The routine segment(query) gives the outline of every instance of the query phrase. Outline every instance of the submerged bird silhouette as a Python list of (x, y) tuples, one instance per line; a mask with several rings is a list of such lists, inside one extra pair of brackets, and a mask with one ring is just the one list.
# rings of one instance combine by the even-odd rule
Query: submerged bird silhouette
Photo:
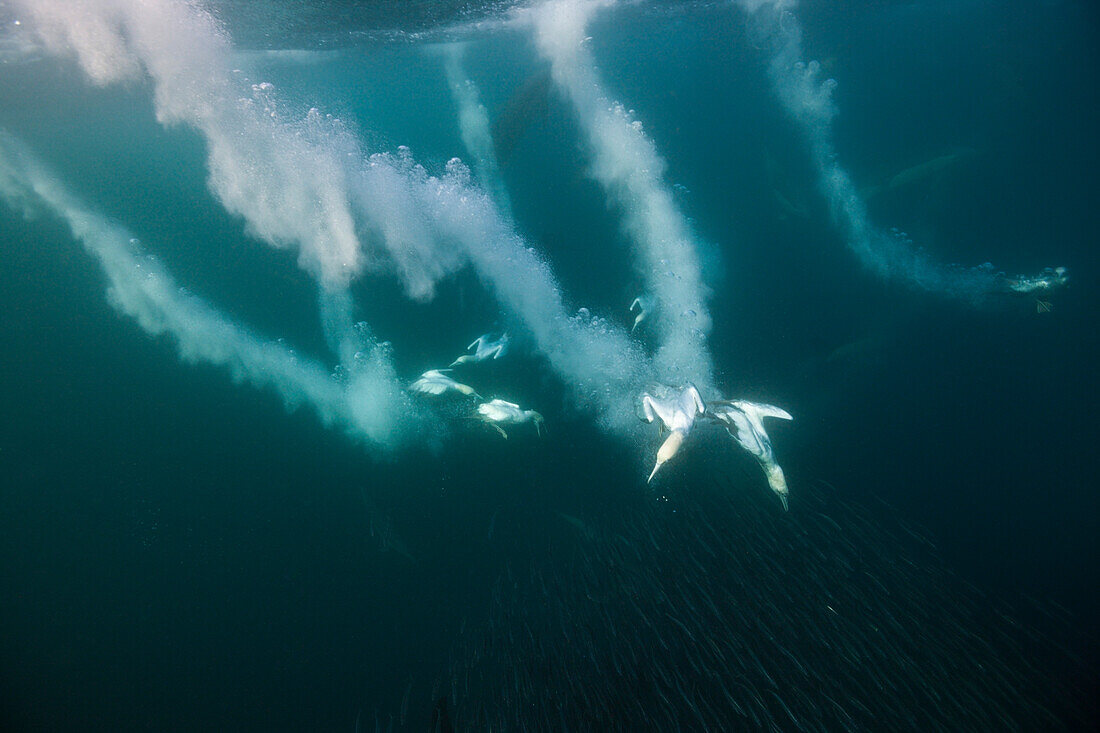
[(709, 407), (709, 415), (724, 425), (735, 441), (756, 458), (764, 471), (770, 486), (780, 499), (784, 510), (788, 510), (788, 489), (783, 471), (776, 461), (771, 441), (762, 424), (762, 418), (768, 417), (791, 420), (792, 416), (783, 409), (770, 405), (754, 403), (742, 400), (724, 401), (712, 401)]
[(658, 450), (655, 465), (646, 483), (649, 483), (662, 465), (672, 458), (678, 451), (698, 415), (704, 414), (706, 409), (700, 394), (694, 385), (689, 384), (679, 392), (666, 386), (656, 389), (660, 394), (656, 396), (647, 392), (642, 394), (641, 403), (645, 422), (651, 422), (659, 418), (663, 427), (672, 432)]
[(432, 369), (425, 372), (409, 386), (411, 390), (420, 393), (434, 395), (442, 395), (451, 391), (481, 399), (480, 395), (471, 387), (456, 381), (444, 373), (451, 370), (436, 370)]
[(1065, 267), (1052, 268), (1046, 268), (1041, 274), (1034, 276), (1026, 276), (1022, 275), (1015, 278), (1006, 279), (1004, 282), (1007, 293), (1018, 295), (1032, 295), (1036, 297), (1036, 309), (1038, 313), (1050, 312), (1054, 309), (1052, 303), (1038, 297), (1068, 286), (1068, 274)]
[(474, 350), (474, 353), (465, 354), (457, 358), (450, 366), (452, 367), (468, 363), (477, 363), (491, 359), (497, 359), (506, 354), (510, 339), (507, 333), (502, 333), (499, 338), (494, 340), (490, 334), (483, 334), (467, 347), (467, 351)]
[(507, 440), (508, 435), (500, 425), (516, 425), (530, 422), (534, 423), (537, 432), (541, 437), (544, 421), (543, 415), (533, 410), (526, 410), (521, 408), (516, 404), (499, 399), (493, 399), (478, 406), (477, 410), (481, 420), (495, 429)]
[(638, 311), (631, 329), (631, 333), (648, 317), (651, 307), (651, 303), (647, 297), (640, 295), (635, 298), (632, 303), (629, 310), (632, 314), (637, 308)]

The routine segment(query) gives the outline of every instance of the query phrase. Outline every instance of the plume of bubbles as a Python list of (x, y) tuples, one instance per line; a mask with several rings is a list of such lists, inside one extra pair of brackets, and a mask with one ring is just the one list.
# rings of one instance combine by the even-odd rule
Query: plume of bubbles
[(506, 213), (511, 209), (510, 198), (500, 172), (492, 135), (488, 111), (481, 102), (477, 84), (465, 74), (462, 61), (465, 49), (463, 44), (457, 42), (442, 45), (441, 49), (444, 59), (444, 71), (451, 94), (457, 108), (460, 135), (471, 160), (476, 177), (482, 188), (492, 192), (499, 208)]
[[(573, 391), (578, 405), (591, 411), (603, 427), (624, 435), (638, 431), (631, 405), (641, 386), (653, 376), (651, 361), (623, 329), (600, 319), (574, 318), (548, 265), (518, 234), (490, 196), (472, 182), (467, 166), (453, 160), (441, 176), (430, 175), (404, 147), (393, 153), (369, 153), (340, 121), (313, 108), (299, 119), (285, 113), (274, 84), (249, 80), (232, 67), (233, 48), (213, 16), (194, 4), (167, 0), (106, 0), (74, 9), (60, 0), (17, 0), (16, 5), (50, 53), (74, 57), (92, 82), (101, 85), (145, 77), (151, 82), (157, 119), (164, 124), (183, 124), (199, 132), (206, 144), (209, 188), (228, 211), (242, 218), (248, 231), (274, 247), (297, 249), (300, 265), (317, 280), (325, 339), (340, 361), (343, 390), (313, 385), (296, 399), (318, 400), (321, 414), (340, 413), (377, 443), (402, 433), (398, 421), (415, 427), (389, 348), (361, 336), (348, 286), (366, 270), (397, 276), (411, 299), (430, 300), (437, 282), (462, 266), (471, 266), (510, 319), (527, 327), (531, 342)], [(206, 349), (205, 358), (220, 364), (248, 361), (239, 355), (252, 352), (250, 337), (207, 307), (210, 344), (201, 346), (193, 320), (172, 315), (179, 300), (159, 300), (157, 319), (143, 318), (126, 307), (150, 332), (174, 332), (184, 353)], [(63, 217), (96, 218), (67, 193), (60, 199), (30, 196)], [(89, 241), (73, 230), (102, 262), (117, 260), (117, 249)], [(174, 325), (153, 326), (151, 319)]]
[[(812, 162), (817, 170), (820, 187), (827, 200), (833, 220), (843, 232), (849, 248), (864, 266), (880, 277), (932, 292), (979, 304), (991, 295), (1010, 291), (1010, 282), (1004, 274), (980, 267), (946, 266), (937, 263), (907, 240), (882, 231), (871, 222), (864, 199), (841, 163), (834, 144), (832, 126), (838, 110), (832, 97), (837, 81), (825, 77), (817, 61), (805, 61), (802, 49), (802, 31), (794, 10), (795, 0), (738, 0), (738, 4), (750, 15), (758, 45), (770, 51), (769, 75), (780, 103), (801, 128), (809, 144)], [(1040, 276), (1021, 276), (1019, 280), (1036, 281)], [(1064, 277), (1053, 285), (1064, 284)]]
[(706, 302), (708, 294), (699, 257), (700, 243), (677, 204), (670, 186), (664, 180), (666, 163), (644, 131), (641, 120), (605, 92), (587, 44), (586, 30), (593, 13), (610, 4), (604, 0), (556, 0), (532, 8), (529, 14), (539, 52), (550, 62), (553, 81), (572, 105), (586, 137), (592, 157), (590, 174), (603, 187), (610, 202), (617, 204), (624, 212), (623, 228), (633, 244), (636, 271), (655, 306), (651, 325), (657, 344), (654, 361), (658, 375), (665, 382), (677, 384), (692, 382), (705, 394), (714, 394), (713, 365), (705, 342), (712, 326)]
[[(148, 335), (172, 337), (183, 361), (225, 366), (235, 381), (271, 389), (279, 395), (289, 410), (304, 404), (313, 408), (324, 423), (342, 425), (351, 435), (384, 452), (402, 444), (416, 431), (419, 418), (395, 381), (385, 345), (376, 341), (367, 331), (359, 331), (357, 340), (347, 337), (345, 347), (369, 355), (365, 359), (353, 358), (342, 381), (333, 380), (323, 365), (299, 355), (282, 342), (262, 339), (180, 286), (130, 232), (87, 207), (18, 140), (0, 130), (0, 198), (31, 216), (49, 212), (67, 224), (73, 235), (101, 267), (107, 279), (109, 301), (116, 310), (134, 320)], [(408, 416), (400, 422), (394, 418), (400, 414)]]

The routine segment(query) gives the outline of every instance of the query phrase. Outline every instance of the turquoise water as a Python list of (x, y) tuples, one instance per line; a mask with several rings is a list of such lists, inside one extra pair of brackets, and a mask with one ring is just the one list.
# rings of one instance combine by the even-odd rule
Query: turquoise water
[[(569, 3), (533, 13), (508, 3), (190, 4), (100, 3), (79, 16), (63, 4), (0, 2), (0, 214), (3, 380), (0, 661), (5, 729), (489, 730), (1089, 729), (1096, 676), (1095, 307), (1097, 16), (1085, 3), (812, 3), (749, 14), (737, 3)], [(764, 423), (791, 492), (785, 513), (758, 464), (717, 425), (699, 418), (680, 452), (647, 484), (661, 437), (635, 415), (642, 392), (691, 382), (707, 401), (736, 397), (781, 406), (795, 419)], [(456, 369), (453, 377), (545, 417), (542, 436), (529, 421), (498, 433), (477, 418), (478, 399), (416, 395), (407, 388), (426, 369), (447, 367), (480, 333), (512, 335), (503, 358)], [(1019, 295), (1009, 286), (1064, 265), (1070, 285)], [(631, 334), (637, 295), (652, 303), (650, 318)]]

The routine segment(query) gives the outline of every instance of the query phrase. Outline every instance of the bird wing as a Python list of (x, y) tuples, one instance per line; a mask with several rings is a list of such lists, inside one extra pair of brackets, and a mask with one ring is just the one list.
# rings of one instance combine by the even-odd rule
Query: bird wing
[(412, 390), (423, 393), (435, 395), (440, 395), (447, 391), (449, 385), (443, 382), (427, 379), (419, 379), (410, 386)]
[(694, 385), (689, 384), (684, 394), (689, 400), (688, 405), (690, 410), (693, 415), (698, 414), (704, 414), (706, 410), (705, 405), (699, 392)]
[(733, 411), (728, 413), (733, 429), (729, 431), (739, 445), (752, 455), (760, 459), (768, 456), (771, 452), (770, 442), (760, 423), (754, 420), (748, 415), (741, 412)]
[(746, 401), (734, 401), (730, 403), (738, 409), (747, 414), (753, 416), (756, 421), (760, 421), (763, 417), (769, 417), (789, 420), (794, 419), (788, 412), (781, 408), (772, 405), (757, 403)]

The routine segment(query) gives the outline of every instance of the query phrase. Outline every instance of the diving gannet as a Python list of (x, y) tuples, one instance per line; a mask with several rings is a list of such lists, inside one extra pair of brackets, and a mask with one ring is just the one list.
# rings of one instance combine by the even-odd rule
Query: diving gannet
[(700, 394), (694, 385), (690, 384), (677, 393), (674, 389), (664, 387), (656, 391), (663, 393), (658, 396), (643, 392), (641, 403), (645, 421), (651, 423), (658, 418), (663, 426), (672, 432), (658, 450), (655, 465), (647, 480), (649, 484), (660, 467), (676, 454), (694, 423), (696, 417), (704, 413), (706, 409)]
[(504, 355), (510, 342), (510, 338), (507, 333), (502, 333), (498, 339), (493, 340), (490, 334), (483, 334), (467, 347), (467, 351), (474, 350), (472, 354), (465, 354), (457, 358), (450, 366), (452, 367), (468, 363), (477, 363), (491, 359), (497, 359)]
[(433, 370), (425, 371), (416, 381), (410, 385), (410, 389), (416, 392), (433, 395), (442, 395), (451, 391), (481, 399), (480, 395), (471, 387), (456, 381), (444, 373), (451, 370)]
[(631, 333), (648, 317), (650, 309), (650, 304), (649, 299), (644, 296), (638, 296), (633, 301), (629, 309), (632, 314), (637, 309), (638, 311), (631, 329)]
[(723, 424), (736, 442), (757, 459), (765, 473), (770, 487), (779, 497), (786, 512), (788, 508), (788, 490), (782, 468), (776, 462), (772, 445), (762, 423), (763, 417), (770, 417), (791, 420), (792, 416), (783, 409), (770, 405), (754, 403), (742, 400), (724, 401), (712, 401), (709, 410), (709, 415)]
[(541, 414), (533, 410), (525, 410), (513, 403), (498, 399), (494, 399), (479, 405), (477, 410), (481, 420), (495, 429), (507, 440), (508, 435), (500, 425), (516, 425), (528, 422), (533, 422), (537, 432), (541, 437), (544, 419)]
[(1040, 294), (1046, 294), (1065, 287), (1068, 283), (1068, 274), (1065, 267), (1045, 268), (1041, 274), (1034, 276), (1020, 276), (1004, 281), (1008, 293), (1022, 295), (1034, 295), (1036, 299), (1036, 307), (1038, 313), (1049, 312), (1054, 308), (1051, 303), (1039, 297)]

